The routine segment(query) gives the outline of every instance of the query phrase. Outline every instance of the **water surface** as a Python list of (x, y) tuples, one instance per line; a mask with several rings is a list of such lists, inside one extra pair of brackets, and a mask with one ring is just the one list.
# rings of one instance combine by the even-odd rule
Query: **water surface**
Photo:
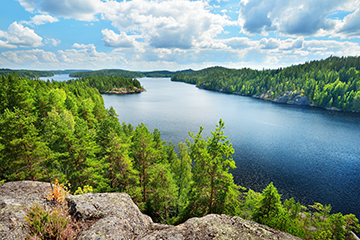
[(135, 126), (142, 122), (151, 130), (158, 128), (161, 132), (163, 140), (170, 141), (174, 143), (183, 142), (188, 138), (188, 131), (197, 132), (200, 126), (204, 127), (204, 133), (208, 134), (213, 131), (220, 118), (224, 119), (226, 126), (225, 133), (229, 138), (235, 150), (234, 159), (238, 168), (232, 171), (236, 183), (245, 187), (260, 191), (273, 181), (283, 199), (291, 197), (305, 205), (316, 203), (332, 204), (334, 212), (353, 213), (360, 217), (360, 115), (349, 113), (327, 111), (321, 109), (277, 104), (247, 97), (219, 93), (199, 89), (192, 85), (176, 82), (172, 82), (167, 78), (163, 79), (143, 78), (140, 81), (147, 91), (141, 94), (123, 95), (103, 95), (106, 107), (113, 106), (118, 114), (121, 122), (130, 123)]

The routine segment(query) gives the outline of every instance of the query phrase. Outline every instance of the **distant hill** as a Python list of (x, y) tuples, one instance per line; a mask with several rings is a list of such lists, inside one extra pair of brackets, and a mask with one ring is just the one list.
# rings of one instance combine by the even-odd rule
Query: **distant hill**
[(176, 72), (164, 70), (156, 71), (140, 72), (142, 71), (131, 71), (119, 69), (102, 69), (104, 70), (89, 71), (75, 72), (70, 74), (70, 77), (79, 77), (100, 76), (116, 76), (128, 78), (152, 77), (170, 77), (176, 74), (181, 73), (186, 73), (191, 72), (194, 70), (188, 69), (189, 70), (175, 71)]
[(87, 71), (89, 70), (50, 70), (46, 71), (36, 70), (29, 70), (23, 69), (25, 70), (19, 69), (21, 70), (15, 69), (8, 69), (2, 68), (4, 69), (0, 69), (0, 76), (4, 75), (6, 77), (14, 73), (19, 77), (26, 78), (30, 78), (35, 79), (41, 77), (51, 77), (55, 75), (53, 74), (70, 74), (76, 72), (80, 72)]
[(11, 74), (16, 73), (17, 76), (23, 78), (33, 78), (46, 77), (50, 77), (54, 75), (54, 73), (50, 71), (46, 71), (30, 70), (18, 70), (6, 69), (2, 68), (4, 69), (0, 69), (0, 76), (4, 75), (6, 77)]
[(68, 74), (72, 77), (82, 78), (98, 76), (106, 76), (110, 77), (113, 76), (129, 78), (152, 77), (156, 78), (157, 77), (170, 77), (176, 74), (183, 73), (189, 73), (194, 71), (190, 69), (178, 71), (170, 71), (164, 70), (143, 72), (139, 71), (131, 71), (119, 69), (107, 69), (91, 71), (92, 70), (78, 70), (74, 69), (62, 70), (51, 70), (47, 71), (33, 70), (21, 70), (7, 69), (3, 68), (5, 69), (0, 69), (0, 76), (4, 75), (6, 77), (11, 74), (16, 73), (18, 77), (27, 78), (31, 78), (35, 79), (41, 77), (51, 77), (55, 74)]

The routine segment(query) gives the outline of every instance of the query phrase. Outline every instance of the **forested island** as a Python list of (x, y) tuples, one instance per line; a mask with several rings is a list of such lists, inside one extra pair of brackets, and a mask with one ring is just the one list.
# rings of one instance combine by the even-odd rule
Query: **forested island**
[(270, 70), (253, 70), (248, 68), (238, 69), (230, 69), (222, 67), (213, 67), (189, 73), (180, 73), (171, 77), (171, 81), (180, 81), (197, 85), (199, 88), (226, 93), (236, 94), (268, 100), (279, 103), (283, 103), (316, 106), (333, 110), (338, 110), (360, 112), (360, 57), (335, 57), (331, 56), (324, 60), (307, 62), (303, 64)]
[(129, 78), (121, 77), (114, 75), (116, 76), (93, 76), (85, 77), (73, 80), (68, 80), (67, 83), (70, 84), (75, 84), (80, 83), (85, 84), (90, 87), (98, 89), (101, 94), (121, 94), (140, 93), (145, 91), (138, 80), (134, 78)]
[[(293, 199), (282, 199), (272, 183), (259, 193), (235, 184), (230, 169), (237, 168), (232, 157), (234, 150), (229, 140), (224, 134), (225, 123), (220, 119), (210, 137), (204, 139), (202, 135), (203, 127), (196, 133), (190, 133), (188, 140), (175, 146), (161, 140), (161, 133), (157, 128), (151, 133), (143, 123), (137, 126), (120, 122), (113, 108), (105, 109), (103, 99), (99, 91), (105, 91), (114, 87), (108, 80), (113, 78), (95, 77), (61, 82), (22, 78), (15, 75), (1, 76), (0, 89), (0, 178), (2, 182), (19, 180), (58, 181), (66, 186), (71, 193), (88, 191), (101, 192), (125, 192), (129, 194), (140, 209), (156, 222), (175, 224), (180, 223), (191, 217), (200, 217), (210, 213), (225, 214), (252, 220), (306, 239), (353, 239), (352, 231), (360, 231), (358, 219), (353, 214), (331, 213), (331, 206), (318, 203), (305, 207)], [(134, 86), (141, 86), (139, 82), (134, 80)]]

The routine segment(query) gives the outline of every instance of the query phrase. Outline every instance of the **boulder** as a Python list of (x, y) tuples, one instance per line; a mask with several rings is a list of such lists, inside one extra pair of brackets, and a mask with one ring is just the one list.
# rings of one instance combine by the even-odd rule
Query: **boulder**
[[(80, 233), (78, 239), (86, 240), (95, 239), (170, 239), (174, 240), (179, 239), (269, 239), (300, 239), (291, 235), (248, 220), (232, 216), (212, 214), (199, 218), (191, 218), (184, 223), (177, 226), (153, 223), (152, 219), (148, 215), (142, 214), (136, 205), (127, 193), (90, 193), (76, 196), (68, 195), (66, 199), (68, 203), (71, 214), (80, 221), (92, 223), (90, 227)], [(0, 239), (24, 239), (27, 233), (25, 223), (25, 211), (35, 203), (42, 205), (46, 205), (50, 203), (45, 198), (50, 192), (50, 184), (41, 182), (19, 181), (0, 184)]]
[(8, 240), (19, 239), (25, 239), (26, 233), (25, 221), (26, 211), (33, 204), (39, 203), (38, 204), (43, 206), (47, 203), (46, 197), (50, 192), (51, 187), (49, 183), (42, 182), (22, 181), (15, 182), (8, 182), (0, 185), (0, 239)]

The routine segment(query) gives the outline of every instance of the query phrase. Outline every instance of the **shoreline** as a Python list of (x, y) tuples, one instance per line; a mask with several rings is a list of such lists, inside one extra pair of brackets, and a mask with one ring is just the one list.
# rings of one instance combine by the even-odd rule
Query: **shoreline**
[(114, 94), (118, 95), (131, 94), (136, 94), (147, 91), (144, 89), (136, 88), (135, 86), (135, 89), (125, 89), (127, 88), (114, 89), (110, 91), (99, 91), (101, 95), (102, 94)]
[[(301, 93), (299, 92), (294, 91), (294, 92), (289, 91), (284, 93), (283, 95), (279, 96), (274, 99), (268, 98), (269, 94), (271, 94), (271, 90), (270, 90), (265, 94), (263, 94), (259, 96), (254, 95), (250, 96), (248, 95), (244, 95), (238, 92), (232, 92), (234, 93), (227, 92), (220, 90), (215, 90), (207, 89), (204, 87), (194, 84), (197, 88), (205, 90), (222, 93), (236, 95), (258, 99), (271, 102), (277, 104), (293, 105), (298, 106), (311, 107), (337, 112), (352, 113), (359, 114), (360, 112), (354, 111), (342, 110), (335, 107), (328, 108), (319, 106), (311, 103), (309, 99), (305, 96), (301, 96)], [(183, 81), (178, 81), (181, 82)]]

